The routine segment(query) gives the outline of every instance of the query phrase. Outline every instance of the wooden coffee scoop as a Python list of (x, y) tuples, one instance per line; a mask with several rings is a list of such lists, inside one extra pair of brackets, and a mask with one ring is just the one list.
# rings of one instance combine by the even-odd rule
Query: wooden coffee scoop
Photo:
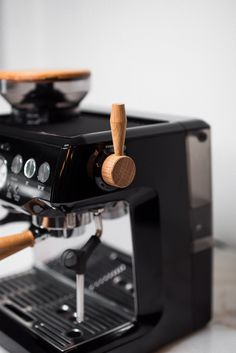
[(120, 188), (124, 188), (129, 186), (132, 182), (135, 176), (136, 172), (136, 168), (133, 159), (125, 155), (124, 154), (124, 147), (126, 132), (127, 121), (124, 104), (113, 104), (110, 119), (111, 130), (114, 149), (114, 153), (108, 156), (103, 163), (101, 172), (103, 180), (109, 185)]
[(35, 244), (35, 239), (33, 234), (31, 230), (26, 230), (26, 231), (8, 236), (4, 237), (0, 237), (0, 260), (1, 260), (25, 248), (31, 246), (31, 247)]

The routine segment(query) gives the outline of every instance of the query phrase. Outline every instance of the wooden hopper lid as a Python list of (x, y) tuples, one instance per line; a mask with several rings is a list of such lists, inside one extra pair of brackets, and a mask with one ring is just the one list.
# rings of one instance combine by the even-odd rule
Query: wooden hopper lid
[(30, 71), (0, 71), (0, 80), (4, 80), (18, 82), (34, 82), (55, 81), (68, 80), (85, 79), (89, 77), (90, 77), (91, 73), (90, 71), (85, 69), (86, 70), (50, 70), (38, 71), (34, 70)]

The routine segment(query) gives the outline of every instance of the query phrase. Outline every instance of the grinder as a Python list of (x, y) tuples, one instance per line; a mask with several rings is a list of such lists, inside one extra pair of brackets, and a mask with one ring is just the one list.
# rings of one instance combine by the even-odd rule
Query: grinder
[(12, 105), (12, 113), (0, 115), (0, 201), (7, 214), (0, 222), (4, 224), (14, 221), (27, 221), (29, 226), (24, 232), (0, 238), (0, 256), (2, 260), (26, 247), (32, 246), (35, 253), (35, 264), (30, 270), (0, 279), (0, 318), (1, 342), (9, 351), (58, 352), (151, 352), (165, 344), (204, 326), (211, 319), (212, 245), (210, 127), (204, 121), (164, 115), (126, 115), (124, 104), (113, 104), (110, 117), (106, 112), (95, 110), (84, 110), (80, 108), (80, 102), (88, 92), (90, 72), (86, 70), (71, 71), (21, 72), (0, 72), (0, 88), (2, 96)]

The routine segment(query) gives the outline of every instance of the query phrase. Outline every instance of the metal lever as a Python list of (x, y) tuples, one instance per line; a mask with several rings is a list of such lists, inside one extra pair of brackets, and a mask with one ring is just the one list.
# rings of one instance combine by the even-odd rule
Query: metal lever
[(76, 271), (76, 310), (77, 314), (76, 318), (79, 323), (84, 322), (84, 284), (85, 280), (84, 279), (86, 268), (87, 262), (90, 257), (94, 251), (100, 243), (100, 238), (102, 234), (102, 229), (101, 212), (94, 213), (96, 229), (96, 234), (90, 237), (90, 238), (82, 248), (78, 249), (69, 249), (65, 251), (62, 255), (62, 261), (65, 267), (72, 270)]

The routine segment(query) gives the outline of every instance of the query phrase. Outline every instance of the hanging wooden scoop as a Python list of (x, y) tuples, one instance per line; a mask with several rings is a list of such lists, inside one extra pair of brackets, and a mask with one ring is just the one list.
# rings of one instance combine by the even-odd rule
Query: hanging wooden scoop
[(34, 245), (35, 239), (33, 234), (31, 230), (26, 230), (26, 231), (8, 236), (4, 237), (0, 237), (0, 260), (1, 260), (25, 248), (31, 246), (31, 247)]
[(120, 188), (124, 188), (129, 186), (132, 182), (135, 176), (136, 172), (136, 168), (133, 159), (125, 155), (124, 154), (124, 147), (126, 132), (127, 121), (124, 104), (113, 104), (110, 119), (111, 130), (114, 149), (114, 154), (109, 155), (105, 160), (102, 166), (102, 177), (105, 182), (109, 185)]

